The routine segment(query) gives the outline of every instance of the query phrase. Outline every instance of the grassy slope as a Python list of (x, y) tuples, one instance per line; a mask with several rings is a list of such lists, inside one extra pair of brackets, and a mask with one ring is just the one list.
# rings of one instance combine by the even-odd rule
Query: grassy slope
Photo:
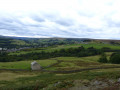
[[(21, 72), (23, 73), (19, 72), (1, 72), (0, 77), (0, 89), (7, 90), (41, 90), (43, 88), (47, 88), (44, 90), (65, 90), (65, 88), (68, 88), (72, 86), (73, 85), (75, 85), (71, 82), (77, 80), (92, 80), (97, 78), (98, 79), (104, 79), (102, 80), (109, 79), (115, 79), (115, 80), (119, 78), (120, 77), (120, 73), (119, 71), (120, 69), (106, 69), (108, 70), (101, 69), (103, 70), (99, 70), (87, 71), (78, 73), (70, 74), (56, 74), (48, 73), (32, 72)], [(56, 83), (60, 82), (62, 83), (58, 86), (55, 86)], [(37, 87), (40, 89), (35, 89)], [(7, 78), (4, 77), (8, 76), (7, 77)]]
[(30, 45), (24, 41), (20, 40), (11, 40), (11, 44), (20, 45)]
[[(98, 60), (100, 56), (98, 55), (95, 56), (81, 57), (80, 58), (76, 57), (60, 57), (54, 58), (43, 60), (37, 60), (37, 61), (40, 65), (44, 67), (57, 62), (55, 59), (60, 60), (62, 60), (62, 63), (59, 64), (50, 68), (47, 69), (52, 70), (72, 70), (84, 68), (89, 67), (105, 66), (105, 65), (109, 66), (107, 65), (112, 65), (110, 64), (102, 64), (96, 61)], [(19, 61), (17, 62), (12, 62), (0, 63), (0, 69), (4, 68), (7, 69), (30, 69), (30, 63), (33, 61)], [(108, 58), (109, 58), (109, 57), (112, 53), (110, 52), (108, 53), (106, 53)]]
[[(29, 72), (18, 72), (4, 71), (0, 71), (1, 72), (0, 77), (0, 87), (7, 88), (6, 90), (13, 88), (16, 90), (18, 89), (16, 88), (24, 88), (26, 87), (30, 89), (27, 90), (32, 90), (31, 88), (34, 87), (35, 89), (36, 85), (40, 85), (40, 89), (41, 88), (45, 87), (50, 89), (47, 90), (53, 90), (57, 88), (59, 88), (59, 90), (64, 87), (66, 88), (71, 87), (72, 82), (70, 81), (76, 80), (83, 79), (81, 80), (88, 79), (86, 80), (91, 80), (95, 78), (103, 78), (118, 79), (120, 76), (119, 68), (115, 69), (115, 68), (113, 69), (107, 69), (95, 70), (82, 72), (70, 74), (55, 74), (51, 73)], [(52, 64), (56, 62), (57, 61), (53, 59), (61, 60), (66, 61), (47, 69), (54, 70), (68, 70), (84, 68), (89, 67), (108, 66), (112, 65), (113, 67), (113, 64), (102, 64), (98, 62), (97, 61), (99, 57), (99, 55), (96, 56), (82, 57), (79, 58), (75, 57), (61, 57), (50, 59), (44, 60), (40, 60), (36, 61), (39, 62), (42, 66), (46, 66)], [(30, 67), (30, 62), (32, 61), (19, 61), (21, 62), (16, 62), (0, 63), (0, 68), (4, 68), (1, 66), (4, 66), (6, 68), (14, 68), (29, 69)], [(62, 86), (61, 86), (58, 87), (53, 85), (57, 82), (62, 82)], [(108, 52), (110, 53), (106, 53), (108, 58), (112, 53)]]
[[(63, 60), (61, 61), (63, 62), (53, 67), (48, 68), (48, 70), (73, 70), (87, 68), (95, 67), (93, 68), (97, 67), (110, 66), (120, 66), (120, 65), (107, 63), (108, 64), (103, 63), (99, 63), (97, 60), (99, 59), (100, 55), (96, 55), (96, 56), (81, 57), (80, 58), (76, 57), (58, 57), (55, 59), (59, 60)], [(106, 53), (108, 60), (109, 58), (112, 53), (113, 52), (108, 52), (110, 53)]]
[[(112, 69), (105, 69), (89, 71), (82, 72), (78, 73), (70, 74), (57, 74), (49, 73), (31, 72), (16, 72), (4, 71), (0, 71), (0, 87), (5, 86), (4, 88), (7, 88), (9, 87), (9, 89), (11, 88), (23, 87), (27, 87), (27, 86), (31, 88), (32, 85), (36, 87), (38, 85), (45, 87), (48, 87), (52, 89), (48, 89), (50, 90), (54, 90), (53, 88), (55, 88), (54, 83), (61, 81), (70, 81), (82, 79), (86, 79), (90, 80), (96, 78), (101, 78), (105, 79), (107, 78), (114, 79), (118, 79), (120, 76), (120, 70), (119, 68), (115, 69), (116, 68)], [(74, 57), (60, 57), (52, 59), (43, 60), (39, 60), (36, 62), (39, 62), (41, 66), (47, 66), (56, 62), (57, 61), (53, 59), (56, 59), (65, 61), (53, 67), (47, 69), (52, 70), (68, 70), (84, 68), (89, 67), (107, 66), (117, 66), (114, 64), (102, 64), (98, 62), (97, 61), (100, 56), (98, 54), (97, 56), (81, 57), (80, 58)], [(64, 45), (52, 48), (50, 47), (44, 49), (44, 51), (53, 51), (57, 49), (58, 50), (62, 48), (66, 48), (83, 46), (86, 48), (93, 46), (96, 48), (109, 47), (113, 49), (120, 49), (120, 47), (119, 45), (113, 46), (115, 45), (105, 44), (100, 44), (93, 43), (89, 44), (80, 44), (68, 45)], [(30, 63), (33, 61), (21, 61), (19, 62), (14, 62), (0, 63), (0, 68), (6, 68), (23, 69), (30, 69)], [(10, 53), (13, 54), (17, 54), (33, 52), (39, 52), (43, 50), (33, 49), (29, 50), (31, 51), (23, 51), (16, 53)], [(107, 53), (107, 55), (108, 59), (109, 57), (111, 54), (112, 53)], [(54, 85), (53, 86), (53, 87), (50, 86)], [(17, 90), (17, 89), (13, 89), (15, 90)], [(46, 84), (44, 85), (42, 84)], [(29, 88), (28, 90), (30, 90)]]
[(12, 47), (10, 48), (15, 48), (19, 46), (20, 45), (30, 45), (23, 40), (19, 40), (11, 38), (1, 38), (0, 36), (0, 47), (8, 48)]

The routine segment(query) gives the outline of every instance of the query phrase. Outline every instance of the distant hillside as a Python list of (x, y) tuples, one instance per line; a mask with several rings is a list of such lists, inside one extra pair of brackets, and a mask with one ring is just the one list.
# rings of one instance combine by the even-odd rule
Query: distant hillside
[(30, 38), (18, 37), (14, 37), (0, 36), (0, 47), (5, 48), (12, 48), (27, 47), (43, 47), (57, 45), (71, 44), (80, 43), (86, 40), (89, 40), (87, 39), (70, 38)]
[(72, 44), (77, 44), (85, 42), (90, 42), (103, 43), (118, 44), (120, 44), (120, 40), (110, 40), (96, 39), (81, 38), (32, 38), (18, 37), (12, 37), (4, 36), (0, 36), (0, 47), (5, 48), (13, 48), (28, 47), (44, 47), (56, 45)]
[(120, 46), (120, 40), (116, 40), (108, 39), (90, 39), (93, 41), (97, 43), (106, 43), (115, 44), (119, 44)]
[(19, 40), (8, 37), (1, 37), (0, 35), (0, 47), (5, 48), (19, 48), (21, 46), (27, 46), (30, 45), (23, 40)]

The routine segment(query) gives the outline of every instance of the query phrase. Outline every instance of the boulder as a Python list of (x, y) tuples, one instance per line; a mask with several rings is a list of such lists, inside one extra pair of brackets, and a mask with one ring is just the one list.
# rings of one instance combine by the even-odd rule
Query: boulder
[(39, 64), (35, 61), (31, 63), (31, 69), (34, 70), (41, 70), (43, 68), (39, 65), (41, 64)]

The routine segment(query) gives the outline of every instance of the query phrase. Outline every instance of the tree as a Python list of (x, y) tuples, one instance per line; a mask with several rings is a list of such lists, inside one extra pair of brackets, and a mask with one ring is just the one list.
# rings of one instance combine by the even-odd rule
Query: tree
[(108, 61), (105, 53), (102, 53), (100, 58), (99, 58), (98, 62), (105, 63), (109, 62)]
[(116, 64), (120, 64), (120, 53), (113, 53), (110, 58), (110, 63)]

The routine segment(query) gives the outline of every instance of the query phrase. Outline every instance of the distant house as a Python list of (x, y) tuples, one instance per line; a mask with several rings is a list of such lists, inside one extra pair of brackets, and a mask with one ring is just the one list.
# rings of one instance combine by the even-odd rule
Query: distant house
[(0, 51), (2, 51), (2, 48), (0, 48)]
[(34, 70), (41, 70), (43, 68), (39, 65), (41, 64), (39, 64), (35, 61), (31, 63), (31, 69)]

